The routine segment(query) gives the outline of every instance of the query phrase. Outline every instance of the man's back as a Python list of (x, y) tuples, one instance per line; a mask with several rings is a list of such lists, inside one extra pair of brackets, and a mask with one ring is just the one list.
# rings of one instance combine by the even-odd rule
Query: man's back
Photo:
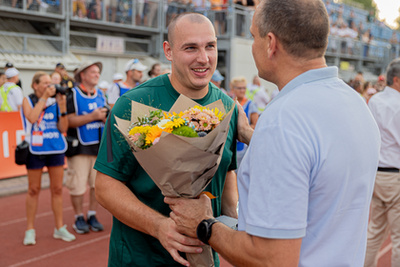
[[(245, 225), (247, 233), (273, 238), (303, 238), (299, 266), (360, 266), (364, 259), (369, 206), (373, 190), (374, 178), (378, 160), (379, 142), (379, 133), (375, 123), (363, 100), (349, 87), (332, 75), (333, 68), (324, 68), (301, 75), (290, 82), (268, 106), (258, 121), (248, 152), (242, 164), (252, 164), (249, 174), (244, 173), (244, 178), (252, 181), (259, 188), (250, 188), (251, 196), (244, 195), (239, 191), (243, 208), (239, 212), (240, 220), (238, 225)], [(264, 212), (256, 208), (247, 211), (244, 207), (254, 205), (253, 200), (261, 198), (261, 203), (268, 203), (262, 207)], [(262, 150), (268, 151), (264, 157), (259, 157)], [(249, 227), (253, 227), (253, 232), (249, 231)], [(252, 143), (259, 144), (252, 147)]]

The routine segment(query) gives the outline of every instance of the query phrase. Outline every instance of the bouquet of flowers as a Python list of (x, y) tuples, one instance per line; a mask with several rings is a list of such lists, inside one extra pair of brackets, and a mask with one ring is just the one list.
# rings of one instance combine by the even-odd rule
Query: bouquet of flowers
[(129, 131), (129, 137), (136, 147), (140, 149), (146, 149), (157, 143), (160, 139), (162, 132), (170, 133), (181, 136), (192, 137), (204, 137), (211, 131), (218, 126), (223, 119), (224, 113), (220, 112), (218, 108), (211, 109), (197, 105), (177, 114), (176, 112), (170, 113), (162, 112), (162, 110), (150, 111), (149, 114), (141, 118), (137, 118), (137, 122), (132, 123), (131, 129)]
[[(132, 101), (130, 121), (116, 117), (116, 127), (125, 138), (137, 160), (161, 191), (164, 196), (194, 198), (200, 195), (212, 179), (219, 166), (229, 130), (229, 124), (234, 108), (234, 103), (227, 113), (221, 99), (202, 108), (193, 100), (181, 95), (168, 112), (164, 111)], [(211, 247), (204, 245), (202, 254), (187, 254), (188, 260), (194, 266), (214, 266)]]

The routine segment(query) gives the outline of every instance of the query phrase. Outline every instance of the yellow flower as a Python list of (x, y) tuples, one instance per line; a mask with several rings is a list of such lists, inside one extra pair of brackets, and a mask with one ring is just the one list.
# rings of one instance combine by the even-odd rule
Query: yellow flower
[(147, 133), (146, 138), (146, 145), (151, 145), (156, 138), (160, 137), (163, 130), (157, 126), (152, 126)]
[(137, 133), (143, 134), (147, 134), (147, 133), (150, 129), (153, 126), (137, 126), (133, 128), (129, 131), (129, 135), (135, 135)]
[(165, 129), (169, 129), (171, 130), (175, 128), (179, 127), (185, 124), (185, 120), (181, 118), (177, 118), (175, 119), (174, 119), (164, 124)]

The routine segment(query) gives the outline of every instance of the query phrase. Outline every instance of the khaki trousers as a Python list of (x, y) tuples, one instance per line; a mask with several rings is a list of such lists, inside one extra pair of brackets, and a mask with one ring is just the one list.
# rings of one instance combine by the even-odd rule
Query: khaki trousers
[(378, 171), (376, 177), (375, 185), (371, 205), (371, 209), (370, 220), (368, 228), (368, 237), (365, 263), (364, 267), (375, 267), (377, 261), (376, 257), (389, 231), (392, 244), (392, 259), (391, 266), (393, 267), (400, 266), (400, 173), (386, 172), (382, 172)]

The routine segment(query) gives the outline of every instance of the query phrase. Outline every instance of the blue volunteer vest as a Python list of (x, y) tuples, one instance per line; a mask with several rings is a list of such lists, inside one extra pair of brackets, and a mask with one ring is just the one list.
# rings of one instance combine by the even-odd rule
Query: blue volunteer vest
[[(247, 101), (243, 107), (244, 111), (246, 114), (247, 118), (250, 118), (249, 109), (250, 105), (252, 101), (248, 100), (250, 101)], [(237, 141), (237, 151), (242, 151), (244, 149), (245, 145), (244, 143)]]
[[(37, 155), (60, 154), (65, 152), (67, 148), (67, 144), (64, 136), (60, 132), (57, 127), (58, 117), (59, 112), (58, 107), (56, 103), (55, 103), (44, 110), (43, 118), (38, 126), (38, 122), (33, 123), (31, 129), (30, 142), (29, 148), (31, 153)], [(41, 146), (34, 146), (32, 140), (33, 142), (33, 133), (38, 131), (42, 132), (43, 142)], [(27, 120), (22, 111), (21, 112), (25, 126), (28, 124)], [(31, 106), (34, 107), (32, 100), (28, 97)], [(42, 112), (40, 116), (42, 116)]]
[[(92, 96), (87, 96), (79, 89), (75, 87), (72, 89), (73, 95), (76, 115), (83, 115), (91, 113), (98, 108), (104, 107), (106, 102), (103, 94), (101, 90), (96, 90), (96, 93)], [(98, 144), (100, 141), (101, 135), (104, 127), (104, 123), (100, 121), (93, 121), (77, 128), (77, 132), (78, 138), (81, 144), (86, 145)]]

